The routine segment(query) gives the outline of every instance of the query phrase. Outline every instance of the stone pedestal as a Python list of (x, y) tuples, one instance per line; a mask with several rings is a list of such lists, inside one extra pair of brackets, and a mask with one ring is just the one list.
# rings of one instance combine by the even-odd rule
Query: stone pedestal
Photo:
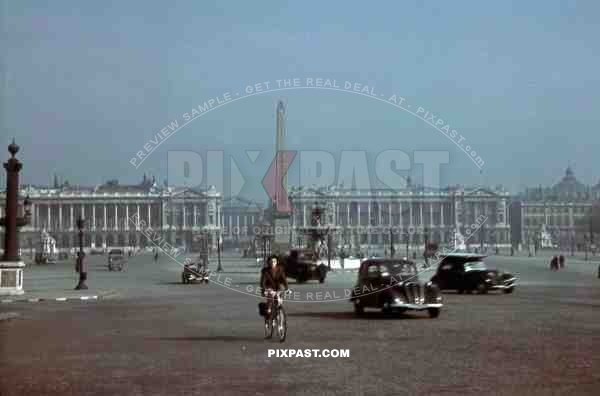
[(20, 295), (24, 294), (23, 285), (23, 270), (25, 266), (25, 263), (21, 261), (15, 261), (11, 262), (0, 262), (0, 295)]
[(272, 223), (273, 242), (272, 249), (272, 253), (277, 254), (286, 254), (291, 248), (290, 242), (291, 236), (291, 227), (290, 220), (289, 216), (285, 215), (281, 215), (279, 216), (274, 216)]

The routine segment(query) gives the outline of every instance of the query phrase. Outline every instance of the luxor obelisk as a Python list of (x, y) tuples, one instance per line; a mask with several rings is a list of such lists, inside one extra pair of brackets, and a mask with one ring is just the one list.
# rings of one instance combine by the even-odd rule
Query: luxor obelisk
[[(272, 246), (272, 252), (276, 254), (286, 253), (290, 248), (291, 225), (290, 218), (290, 214), (287, 208), (287, 192), (288, 183), (287, 170), (289, 166), (286, 155), (277, 155), (285, 151), (285, 137), (286, 133), (285, 124), (286, 109), (283, 101), (279, 100), (277, 104), (276, 117), (276, 139), (275, 146), (276, 170), (273, 183), (276, 187), (275, 200), (272, 204), (271, 217), (271, 224), (273, 227), (274, 238)], [(281, 179), (281, 183), (277, 182)]]

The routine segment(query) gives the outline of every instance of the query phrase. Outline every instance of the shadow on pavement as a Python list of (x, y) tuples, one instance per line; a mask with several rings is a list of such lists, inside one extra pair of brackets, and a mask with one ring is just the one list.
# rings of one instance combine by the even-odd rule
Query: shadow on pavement
[(394, 314), (385, 314), (375, 311), (370, 312), (366, 312), (362, 315), (358, 316), (353, 312), (315, 312), (287, 313), (288, 317), (308, 317), (325, 319), (344, 320), (356, 319), (357, 320), (376, 320), (423, 319), (430, 319), (426, 312), (419, 313), (417, 312), (410, 314), (392, 313)]
[(264, 343), (263, 337), (245, 337), (233, 336), (219, 335), (217, 336), (194, 336), (172, 337), (168, 337), (152, 338), (153, 340), (166, 341), (181, 341), (185, 342), (192, 341), (214, 341), (237, 342), (259, 342)]

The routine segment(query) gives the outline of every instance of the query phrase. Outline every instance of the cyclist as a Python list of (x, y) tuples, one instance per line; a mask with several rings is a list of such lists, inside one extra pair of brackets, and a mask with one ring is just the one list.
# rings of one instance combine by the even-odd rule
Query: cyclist
[[(261, 278), (260, 282), (261, 290), (261, 294), (264, 298), (267, 290), (272, 290), (276, 292), (280, 290), (283, 286), (284, 291), (288, 289), (287, 278), (284, 269), (278, 265), (278, 260), (277, 256), (271, 256), (267, 262), (267, 266), (264, 267), (261, 272)], [(268, 295), (266, 299), (269, 299)]]
[(265, 266), (261, 272), (261, 291), (263, 296), (265, 295), (265, 291), (269, 289), (276, 291), (279, 291), (282, 285), (284, 290), (288, 289), (287, 277), (283, 268), (278, 264), (278, 260), (277, 256), (271, 256), (267, 262), (267, 266)]

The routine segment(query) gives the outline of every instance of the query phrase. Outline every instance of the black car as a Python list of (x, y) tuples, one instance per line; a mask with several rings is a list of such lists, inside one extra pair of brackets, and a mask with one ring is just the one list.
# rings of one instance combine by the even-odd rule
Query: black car
[(109, 252), (108, 259), (108, 267), (109, 271), (122, 271), (124, 267), (126, 260), (124, 252), (122, 249), (113, 249)]
[(327, 276), (328, 268), (325, 264), (318, 264), (316, 255), (312, 251), (291, 250), (289, 254), (284, 257), (281, 261), (287, 277), (290, 278), (295, 279), (297, 283), (303, 283), (310, 280), (317, 280), (323, 284)]
[(357, 315), (363, 314), (365, 308), (373, 308), (380, 309), (385, 313), (396, 311), (401, 312), (412, 310), (420, 311), (427, 310), (430, 317), (434, 318), (438, 316), (443, 305), (440, 291), (436, 285), (430, 282), (424, 283), (419, 281), (419, 273), (414, 262), (406, 259), (392, 259), (374, 258), (363, 261), (359, 270), (357, 285), (353, 290), (350, 300), (354, 305), (354, 310)]
[(455, 290), (459, 293), (470, 292), (474, 291), (480, 294), (484, 294), (491, 290), (501, 290), (505, 293), (513, 293), (517, 279), (513, 274), (488, 268), (483, 260), (488, 256), (483, 255), (463, 253), (452, 253), (444, 256), (440, 262), (436, 274), (430, 279), (442, 290)]

